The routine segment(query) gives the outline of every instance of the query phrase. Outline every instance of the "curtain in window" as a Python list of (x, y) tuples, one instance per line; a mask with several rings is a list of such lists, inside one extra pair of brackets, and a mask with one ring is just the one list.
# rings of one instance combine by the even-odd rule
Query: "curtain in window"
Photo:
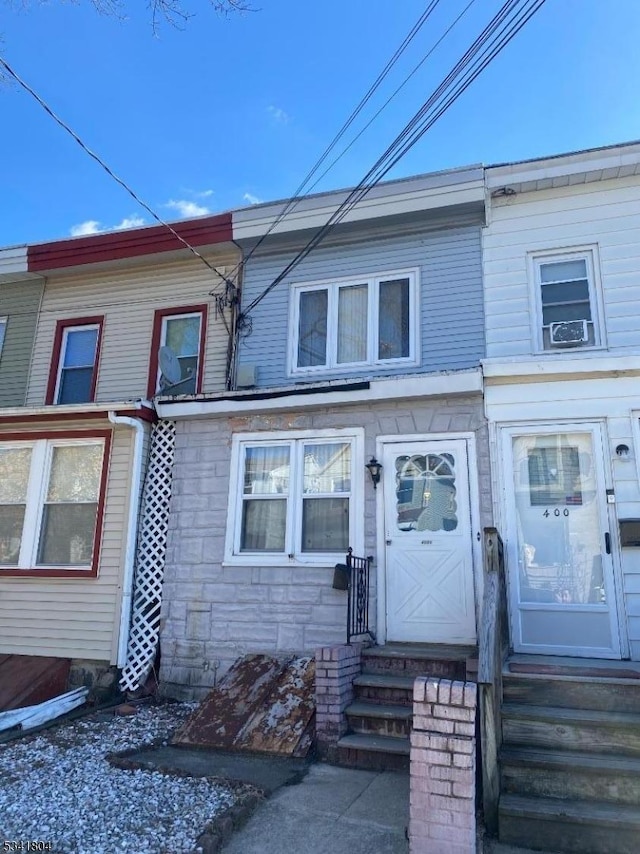
[(304, 445), (303, 503), (302, 512), (302, 552), (336, 552), (345, 551), (349, 544), (349, 496), (351, 488), (351, 443), (327, 443)]
[(18, 562), (21, 544), (31, 458), (31, 448), (0, 448), (0, 566), (15, 566)]
[(328, 293), (326, 289), (301, 292), (299, 296), (298, 356), (297, 367), (308, 367), (325, 365), (327, 361), (327, 325)]
[(244, 496), (261, 496), (257, 498), (243, 498), (241, 537), (240, 547), (241, 551), (266, 551), (283, 552), (285, 548), (286, 523), (290, 470), (290, 448), (286, 446), (267, 446), (263, 447), (246, 447), (245, 452), (244, 485)]
[(405, 278), (396, 280), (382, 281), (379, 286), (379, 335), (378, 358), (382, 360), (387, 359), (406, 358), (410, 356), (409, 339), (409, 280)]
[(90, 402), (98, 332), (98, 328), (74, 330), (67, 332), (57, 400), (58, 404)]
[(339, 288), (338, 323), (337, 362), (341, 364), (363, 362), (367, 361), (368, 295), (368, 286), (364, 284)]

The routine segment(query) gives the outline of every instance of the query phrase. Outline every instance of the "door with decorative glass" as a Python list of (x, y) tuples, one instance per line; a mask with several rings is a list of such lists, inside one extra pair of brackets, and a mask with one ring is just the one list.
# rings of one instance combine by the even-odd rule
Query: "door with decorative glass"
[(388, 444), (384, 447), (383, 462), (385, 505), (386, 572), (386, 633), (388, 641), (475, 644), (476, 632), (474, 597), (473, 560), (467, 449), (465, 439)]
[(612, 546), (608, 518), (601, 428), (599, 424), (575, 424), (503, 429), (503, 449), (505, 466), (507, 546), (513, 642), (516, 651), (549, 654), (613, 658), (620, 657), (620, 642), (615, 601)]

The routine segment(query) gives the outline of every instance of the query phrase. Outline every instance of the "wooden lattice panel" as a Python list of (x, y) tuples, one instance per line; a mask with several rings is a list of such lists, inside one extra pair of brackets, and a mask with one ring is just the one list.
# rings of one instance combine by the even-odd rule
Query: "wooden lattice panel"
[(160, 421), (153, 428), (151, 437), (149, 461), (144, 484), (134, 579), (132, 612), (126, 663), (122, 672), (120, 687), (123, 691), (133, 691), (146, 679), (154, 662), (159, 636), (162, 591), (172, 482), (172, 469), (175, 446), (175, 423), (168, 421)]

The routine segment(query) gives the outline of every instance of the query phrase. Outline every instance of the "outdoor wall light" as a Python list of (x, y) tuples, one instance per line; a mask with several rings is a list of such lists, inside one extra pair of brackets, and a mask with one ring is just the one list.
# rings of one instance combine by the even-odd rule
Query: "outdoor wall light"
[(616, 457), (622, 461), (626, 461), (631, 458), (631, 454), (629, 446), (625, 444), (619, 444), (615, 449)]
[(377, 485), (380, 481), (381, 477), (382, 464), (378, 462), (373, 455), (371, 459), (365, 466), (368, 470), (374, 487), (374, 490), (377, 489)]

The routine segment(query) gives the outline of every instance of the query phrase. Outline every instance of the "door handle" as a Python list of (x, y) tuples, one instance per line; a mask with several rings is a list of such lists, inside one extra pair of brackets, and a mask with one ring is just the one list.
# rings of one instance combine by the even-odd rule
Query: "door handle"
[(604, 536), (605, 536), (605, 546), (606, 554), (610, 555), (611, 553), (611, 537), (609, 532), (606, 532)]

